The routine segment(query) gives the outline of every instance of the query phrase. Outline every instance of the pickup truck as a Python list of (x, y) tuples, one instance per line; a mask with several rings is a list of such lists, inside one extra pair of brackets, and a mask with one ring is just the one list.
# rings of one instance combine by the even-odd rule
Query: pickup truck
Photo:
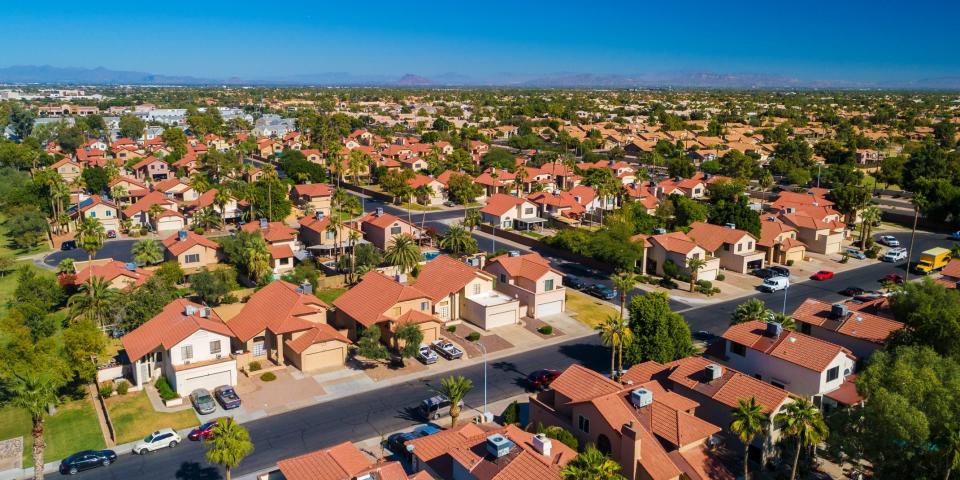
[(908, 254), (906, 249), (902, 248), (894, 248), (887, 251), (879, 260), (886, 262), (897, 263), (906, 260)]

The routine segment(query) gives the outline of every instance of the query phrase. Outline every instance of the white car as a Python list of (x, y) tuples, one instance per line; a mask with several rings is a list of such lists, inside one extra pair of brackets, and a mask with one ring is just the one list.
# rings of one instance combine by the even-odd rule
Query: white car
[(884, 235), (879, 238), (879, 243), (891, 247), (899, 247), (900, 243), (895, 237), (888, 235)]
[(437, 354), (427, 346), (421, 344), (418, 351), (417, 359), (425, 364), (433, 364), (437, 362), (438, 358)]
[(146, 437), (135, 445), (132, 450), (135, 454), (143, 455), (149, 452), (165, 448), (174, 448), (181, 440), (180, 435), (174, 430), (170, 428), (166, 428), (154, 432)]

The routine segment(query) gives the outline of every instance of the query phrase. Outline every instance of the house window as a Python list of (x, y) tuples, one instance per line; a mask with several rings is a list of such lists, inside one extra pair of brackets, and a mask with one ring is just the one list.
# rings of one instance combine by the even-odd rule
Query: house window
[(500, 276), (500, 283), (507, 283), (506, 276), (504, 273), (501, 273)]
[(197, 263), (200, 261), (199, 254), (189, 254), (184, 256), (184, 263)]
[(96, 213), (95, 211), (91, 211), (90, 214), (90, 218), (96, 218)]
[(193, 349), (192, 345), (186, 345), (181, 347), (181, 354), (182, 360), (189, 360), (193, 358)]
[(510, 220), (505, 220), (504, 222), (503, 220), (502, 227), (504, 229), (508, 229), (511, 227), (512, 223), (512, 221)]
[(725, 243), (723, 246), (724, 251), (730, 251), (730, 245)]
[(335, 232), (333, 231), (327, 231), (326, 234), (326, 239), (331, 240), (335, 239)]
[(420, 309), (422, 311), (427, 311), (429, 308), (429, 303), (427, 302), (421, 302)]
[(839, 368), (840, 367), (836, 366), (827, 371), (827, 382), (830, 382), (836, 380), (839, 376)]
[(107, 217), (111, 217), (112, 215), (112, 211), (108, 210), (105, 213)]
[(700, 254), (698, 252), (694, 252), (691, 257), (694, 259), (698, 259), (700, 258)]
[(747, 248), (748, 250), (752, 250), (754, 249), (754, 245), (753, 241), (749, 241), (748, 244)]
[(391, 235), (396, 235), (400, 234), (402, 229), (401, 228), (400, 226), (393, 226), (390, 231)]
[(589, 425), (590, 427), (589, 419), (586, 418), (581, 415), (578, 415), (578, 426), (579, 430), (585, 433), (589, 433)]
[(476, 283), (472, 285), (472, 294), (475, 295), (479, 294), (481, 289), (481, 285), (478, 283)]
[(779, 382), (771, 380), (770, 384), (771, 383), (774, 386), (781, 389), (785, 389), (785, 385)]
[(524, 214), (527, 215), (533, 215), (534, 211), (534, 209), (532, 208), (525, 208), (524, 210)]
[(743, 249), (743, 244), (739, 244), (738, 242), (737, 247), (737, 252), (741, 252)]
[(544, 287), (545, 291), (552, 291), (554, 288), (554, 280), (552, 279), (548, 279), (544, 281)]
[(279, 260), (279, 264), (282, 265), (288, 265), (289, 263), (289, 258), (282, 258), (280, 259)]
[(392, 308), (391, 313), (394, 316), (400, 316), (401, 312), (401, 307), (397, 306)]
[(740, 356), (745, 356), (746, 354), (746, 350), (745, 346), (734, 342), (731, 342), (731, 344), (730, 348), (731, 352)]
[(222, 341), (219, 340), (215, 341), (211, 341), (209, 345), (210, 345), (210, 353), (213, 354), (220, 354), (221, 352), (221, 342)]

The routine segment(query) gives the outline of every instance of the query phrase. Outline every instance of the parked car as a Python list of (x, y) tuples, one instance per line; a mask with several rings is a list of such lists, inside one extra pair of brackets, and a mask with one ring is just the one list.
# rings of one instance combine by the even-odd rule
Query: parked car
[[(448, 398), (442, 395), (437, 395), (422, 401), (419, 407), (420, 412), (424, 419), (429, 420), (433, 420), (438, 419), (449, 414), (450, 407), (452, 403)], [(462, 400), (458, 403), (462, 407), (463, 403)]]
[(214, 395), (216, 399), (225, 410), (237, 408), (241, 406), (241, 399), (235, 391), (233, 387), (228, 385), (223, 385), (215, 388)]
[(820, 281), (828, 280), (834, 278), (834, 272), (827, 270), (821, 270), (812, 275), (811, 279), (815, 280)]
[(951, 240), (960, 241), (960, 231), (955, 231), (957, 232), (953, 232), (948, 238)]
[(173, 448), (181, 441), (181, 437), (177, 432), (170, 428), (166, 428), (154, 432), (135, 444), (132, 450), (135, 454), (143, 455), (149, 452), (165, 448)]
[(112, 450), (85, 450), (74, 454), (62, 460), (58, 470), (62, 474), (76, 475), (79, 472), (102, 466), (107, 466), (116, 461), (118, 455)]
[(899, 247), (901, 248), (893, 248), (887, 251), (880, 259), (886, 262), (897, 263), (903, 261), (907, 259), (908, 253), (905, 248)]
[(582, 290), (588, 286), (582, 279), (569, 275), (565, 275), (562, 281), (563, 285), (577, 290)]
[(213, 428), (218, 422), (214, 420), (202, 424), (190, 431), (188, 435), (188, 439), (192, 441), (196, 441), (209, 438), (212, 434)]
[(789, 287), (789, 277), (775, 276), (766, 279), (758, 286), (759, 290), (770, 293), (776, 292), (785, 289)]
[(455, 207), (456, 205), (456, 203), (452, 201), (448, 200), (443, 203), (444, 206), (449, 207)]
[(772, 266), (768, 268), (776, 274), (776, 276), (780, 276), (789, 277), (790, 275), (790, 271), (787, 267), (781, 266)]
[(898, 239), (890, 235), (884, 235), (879, 237), (878, 242), (889, 247), (899, 247), (900, 243)]
[(463, 351), (451, 342), (442, 339), (434, 341), (431, 345), (434, 351), (448, 360), (460, 359), (463, 355)]
[(777, 276), (776, 272), (770, 268), (761, 268), (759, 269), (753, 270), (750, 274), (757, 277), (762, 279), (766, 279)]
[(117, 238), (117, 234), (116, 230), (108, 230), (106, 233), (106, 238), (110, 239), (114, 239)]
[(845, 252), (848, 257), (854, 258), (860, 260), (866, 259), (866, 255), (858, 249), (854, 248), (848, 248)]
[(195, 409), (201, 414), (209, 414), (216, 411), (216, 402), (208, 390), (201, 388), (193, 391), (190, 396), (191, 401)]
[(421, 362), (425, 364), (433, 364), (437, 362), (438, 358), (437, 354), (427, 346), (423, 345), (420, 345), (417, 356), (417, 359)]
[(904, 282), (904, 278), (898, 274), (894, 273), (888, 273), (879, 281), (883, 283), (901, 284)]
[(69, 251), (77, 248), (77, 244), (75, 240), (67, 240), (61, 243), (61, 251)]
[(406, 442), (434, 434), (443, 430), (431, 425), (427, 424), (416, 427), (413, 431), (407, 432), (400, 432), (390, 435), (385, 442), (385, 447), (396, 455), (401, 457), (405, 460), (410, 461), (410, 453), (406, 448)]
[(711, 343), (720, 337), (715, 334), (706, 330), (700, 330), (693, 333), (692, 336), (693, 339), (707, 343)]
[(612, 300), (616, 298), (617, 294), (616, 290), (602, 284), (594, 284), (586, 289), (585, 292), (591, 295), (601, 299), (608, 300)]
[(840, 294), (847, 296), (854, 297), (861, 294), (865, 293), (865, 289), (858, 287), (852, 286), (844, 289), (840, 291)]
[(857, 302), (867, 302), (871, 301), (876, 300), (883, 297), (883, 295), (875, 292), (866, 292), (859, 295), (853, 296), (853, 300)]
[(559, 371), (551, 369), (541, 369), (533, 372), (528, 375), (526, 380), (529, 388), (535, 391), (540, 390), (545, 388), (560, 375)]

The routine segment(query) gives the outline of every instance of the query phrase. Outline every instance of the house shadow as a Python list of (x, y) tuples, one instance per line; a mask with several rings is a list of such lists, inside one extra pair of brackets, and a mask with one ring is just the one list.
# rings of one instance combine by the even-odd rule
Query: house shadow
[(597, 371), (604, 371), (604, 365), (609, 370), (610, 349), (598, 344), (581, 343), (562, 345), (559, 350), (561, 354), (590, 369)]
[(218, 468), (211, 466), (203, 466), (196, 462), (184, 462), (175, 473), (175, 478), (178, 480), (219, 480), (223, 478)]

